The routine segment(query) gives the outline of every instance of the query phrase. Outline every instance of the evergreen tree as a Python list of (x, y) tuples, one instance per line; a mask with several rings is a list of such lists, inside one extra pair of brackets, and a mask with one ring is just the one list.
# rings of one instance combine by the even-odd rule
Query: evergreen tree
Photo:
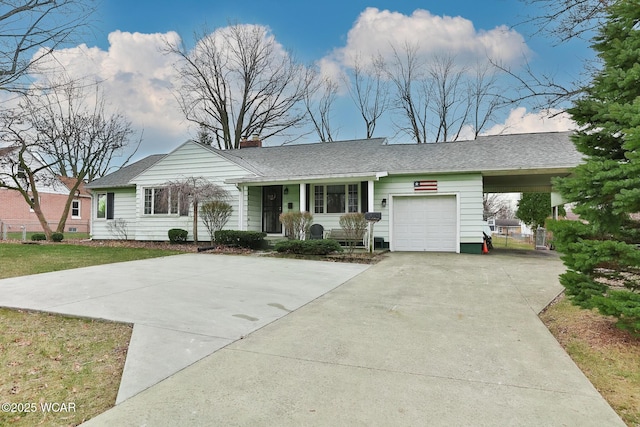
[(572, 138), (578, 150), (585, 154), (585, 163), (577, 167), (573, 176), (558, 180), (554, 183), (566, 200), (575, 203), (574, 211), (583, 221), (560, 221), (552, 223), (557, 249), (562, 252), (567, 271), (560, 279), (573, 303), (585, 308), (597, 308), (602, 314), (617, 316), (618, 326), (640, 333), (640, 247), (640, 222), (634, 213), (640, 212), (640, 0), (616, 1), (609, 9), (607, 20), (594, 40), (593, 46), (602, 62), (602, 68), (596, 75), (582, 98), (576, 101), (569, 112), (581, 128)]
[(213, 144), (213, 139), (209, 131), (205, 125), (201, 124), (200, 127), (196, 141), (203, 145), (208, 146), (212, 146)]
[(521, 220), (533, 230), (535, 230), (540, 227), (544, 227), (546, 220), (552, 213), (551, 206), (551, 193), (523, 193), (520, 200), (518, 202), (518, 207), (516, 213), (516, 217)]

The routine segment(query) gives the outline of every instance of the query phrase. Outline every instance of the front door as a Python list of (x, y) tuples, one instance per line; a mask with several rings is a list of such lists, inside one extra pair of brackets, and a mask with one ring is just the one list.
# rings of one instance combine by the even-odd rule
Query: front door
[(282, 233), (282, 227), (279, 218), (282, 211), (282, 194), (283, 188), (281, 185), (263, 187), (262, 216), (263, 232), (270, 233)]

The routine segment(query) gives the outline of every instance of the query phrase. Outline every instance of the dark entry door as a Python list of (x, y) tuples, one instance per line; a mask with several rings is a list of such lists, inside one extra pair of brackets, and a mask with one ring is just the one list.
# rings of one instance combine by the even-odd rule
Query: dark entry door
[(263, 209), (262, 220), (263, 226), (263, 232), (270, 233), (281, 233), (282, 229), (279, 217), (282, 211), (282, 185), (276, 186), (267, 186), (263, 187), (263, 199), (262, 203)]

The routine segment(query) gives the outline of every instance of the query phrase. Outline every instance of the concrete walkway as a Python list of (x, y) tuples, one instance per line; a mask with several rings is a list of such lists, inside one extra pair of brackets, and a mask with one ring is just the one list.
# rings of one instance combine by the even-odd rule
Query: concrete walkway
[(234, 341), (306, 304), (368, 268), (364, 265), (331, 263), (205, 254), (185, 254), (176, 256), (113, 264), (0, 280), (0, 306), (23, 308), (132, 323), (134, 327), (117, 399), (120, 403)]
[[(271, 426), (625, 426), (621, 420), (596, 391), (539, 320), (536, 314), (562, 290), (556, 278), (564, 267), (557, 258), (490, 255), (420, 254), (394, 254), (327, 294), (238, 341), (231, 344), (86, 423), (86, 426), (210, 426), (214, 425)], [(314, 274), (300, 274), (297, 290), (303, 288)], [(271, 283), (273, 271), (262, 271), (262, 282)], [(296, 267), (298, 261), (287, 261), (295, 271), (307, 269)], [(328, 263), (325, 268), (330, 271), (335, 267)]]

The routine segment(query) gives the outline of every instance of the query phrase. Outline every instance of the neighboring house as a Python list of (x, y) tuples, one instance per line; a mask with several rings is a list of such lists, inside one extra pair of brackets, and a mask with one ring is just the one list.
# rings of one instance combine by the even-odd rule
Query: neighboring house
[[(30, 232), (42, 232), (42, 227), (36, 215), (22, 196), (18, 191), (0, 187), (0, 239), (3, 232), (19, 232), (25, 229)], [(63, 212), (72, 185), (69, 178), (57, 176), (50, 172), (47, 177), (38, 183), (38, 192), (43, 213), (52, 229), (55, 230)], [(82, 184), (76, 194), (71, 207), (64, 232), (75, 232), (88, 233), (90, 228), (91, 206), (91, 195)], [(11, 148), (3, 148), (0, 155), (9, 156)], [(3, 174), (11, 173), (7, 170), (0, 170), (0, 179)], [(6, 162), (0, 165), (0, 169), (10, 167)], [(37, 162), (36, 158), (30, 157), (29, 162)], [(5, 175), (4, 179), (9, 179)]]
[(494, 234), (506, 235), (523, 234), (523, 225), (520, 220), (516, 219), (495, 219), (495, 227)]
[[(228, 190), (234, 211), (225, 228), (261, 231), (274, 235), (283, 235), (282, 227), (278, 219), (280, 212), (307, 210), (326, 231), (339, 227), (339, 217), (347, 212), (382, 212), (382, 220), (375, 225), (374, 237), (384, 240), (393, 251), (436, 251), (481, 253), (483, 238), (483, 193), (551, 191), (550, 179), (555, 176), (566, 176), (582, 160), (566, 133), (545, 133), (481, 137), (474, 141), (425, 144), (387, 144), (385, 139), (376, 139), (266, 147), (250, 140), (252, 146), (225, 152), (189, 140), (167, 155), (153, 155), (88, 184), (93, 193), (92, 237), (96, 239), (113, 239), (108, 224), (117, 219), (126, 222), (130, 239), (166, 241), (168, 229), (178, 227), (191, 231), (192, 219), (177, 210), (180, 203), (160, 196), (166, 183), (188, 177), (204, 177)], [(199, 226), (200, 234), (207, 232)]]

